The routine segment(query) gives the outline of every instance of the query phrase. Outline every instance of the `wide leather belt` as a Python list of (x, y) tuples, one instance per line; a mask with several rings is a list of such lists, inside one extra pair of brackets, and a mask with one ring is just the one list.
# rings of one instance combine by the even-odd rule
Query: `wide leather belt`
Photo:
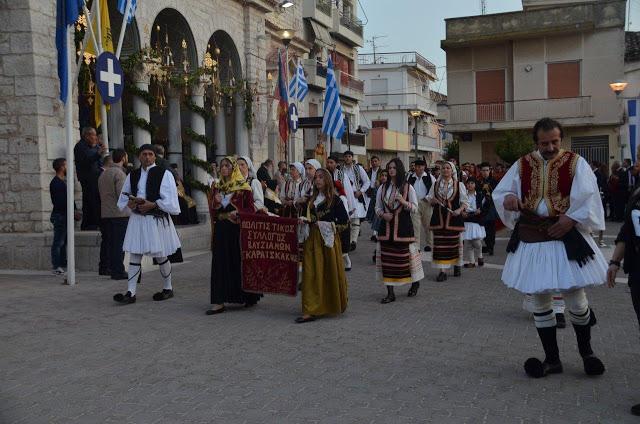
[(537, 243), (551, 241), (556, 241), (557, 239), (549, 235), (548, 230), (558, 221), (558, 217), (545, 217), (535, 218), (521, 217), (519, 221), (518, 231), (520, 240), (526, 243)]

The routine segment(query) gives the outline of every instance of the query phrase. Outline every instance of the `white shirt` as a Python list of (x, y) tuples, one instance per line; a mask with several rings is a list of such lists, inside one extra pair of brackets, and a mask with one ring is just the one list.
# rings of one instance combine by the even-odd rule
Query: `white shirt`
[(425, 175), (429, 176), (432, 182), (431, 186), (433, 186), (436, 181), (434, 177), (425, 172), (419, 177), (415, 172), (416, 181), (413, 186), (416, 192), (418, 199), (425, 199), (428, 193), (427, 187), (425, 185), (422, 179)]
[[(586, 160), (580, 156), (578, 160), (570, 192), (570, 206), (566, 213), (567, 216), (578, 222), (578, 226), (593, 231), (605, 229), (604, 212), (595, 175)], [(520, 212), (508, 211), (504, 209), (504, 201), (507, 195), (511, 194), (520, 199), (522, 198), (522, 189), (518, 166), (518, 161), (511, 166), (492, 194), (496, 209), (501, 219), (506, 226), (513, 229), (520, 216)], [(549, 216), (548, 206), (543, 198), (537, 206), (536, 213), (541, 216)], [(546, 178), (546, 168), (548, 161), (544, 160), (543, 178)], [(541, 157), (540, 152), (535, 152)]]
[(469, 202), (467, 208), (466, 207), (466, 212), (474, 212), (478, 209), (477, 200), (477, 192), (472, 193), (474, 194), (468, 194), (468, 200)]
[(231, 198), (232, 197), (234, 193), (233, 192), (225, 195), (223, 195), (221, 203), (223, 209), (224, 208), (225, 208), (230, 204)]
[(375, 187), (376, 182), (377, 180), (377, 176), (380, 171), (380, 167), (376, 168), (378, 169), (371, 169), (371, 175), (370, 184), (371, 184)]
[(350, 166), (345, 165), (343, 168), (344, 173), (350, 180), (354, 194), (358, 190), (364, 193), (370, 187), (371, 183), (368, 176), (362, 167), (357, 167), (360, 171), (360, 178), (362, 185), (359, 189), (356, 186), (356, 181), (353, 164)]
[(325, 200), (325, 196), (321, 193), (320, 192), (314, 201), (314, 205), (317, 207), (321, 202)]
[[(384, 190), (383, 185), (379, 188), (376, 194), (376, 199), (375, 210), (376, 214), (381, 211), (385, 213), (384, 207), (384, 203), (388, 203), (390, 201), (390, 197), (393, 190), (394, 185), (391, 183), (385, 194), (385, 199), (382, 198), (382, 194)], [(410, 212), (413, 214), (418, 213), (418, 201), (415, 190), (413, 186), (409, 185), (409, 190), (408, 197), (407, 201), (412, 205)], [(394, 200), (394, 209), (398, 207), (400, 202)], [(396, 192), (396, 194), (404, 194), (402, 193)]]
[[(460, 206), (466, 208), (469, 204), (469, 200), (466, 188), (464, 184), (453, 179), (451, 181), (452, 184), (458, 183), (459, 198)], [(425, 198), (429, 201), (435, 197), (435, 184), (433, 184), (430, 189), (428, 194)]]
[[(159, 209), (172, 215), (179, 215), (180, 211), (176, 184), (172, 174), (165, 169), (160, 188), (160, 198), (155, 201)], [(137, 193), (138, 198), (146, 199), (146, 186), (149, 170), (157, 165), (153, 164), (145, 169), (141, 167), (141, 175), (138, 182)], [(128, 208), (128, 202), (129, 200), (127, 196), (122, 195), (123, 192), (131, 193), (130, 173), (127, 176), (117, 203), (118, 207), (123, 211)]]

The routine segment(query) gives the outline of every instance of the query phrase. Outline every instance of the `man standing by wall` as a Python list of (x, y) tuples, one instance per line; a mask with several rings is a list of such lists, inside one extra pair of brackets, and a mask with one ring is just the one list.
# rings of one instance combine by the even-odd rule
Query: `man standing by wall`
[[(66, 160), (63, 158), (59, 158), (53, 161), (53, 167), (56, 175), (52, 180), (50, 184), (50, 193), (53, 206), (50, 219), (53, 225), (54, 236), (51, 248), (52, 265), (54, 275), (65, 275), (67, 263), (66, 257), (67, 237), (66, 230), (67, 232), (67, 193), (66, 178), (67, 174), (66, 165)], [(77, 221), (81, 219), (79, 211), (74, 209), (74, 219)]]
[(98, 185), (101, 201), (101, 216), (107, 239), (106, 254), (109, 258), (111, 278), (115, 280), (128, 279), (123, 265), (124, 253), (122, 248), (129, 218), (129, 211), (121, 211), (117, 204), (122, 188), (126, 179), (125, 167), (128, 161), (128, 157), (126, 153), (123, 149), (117, 149), (112, 152), (113, 163), (99, 176)]
[(74, 155), (78, 180), (80, 181), (82, 189), (82, 208), (83, 214), (81, 226), (81, 230), (98, 230), (100, 215), (100, 203), (97, 185), (101, 163), (101, 155), (107, 151), (107, 147), (98, 145), (98, 139), (95, 128), (85, 126), (82, 130), (82, 139), (74, 146)]

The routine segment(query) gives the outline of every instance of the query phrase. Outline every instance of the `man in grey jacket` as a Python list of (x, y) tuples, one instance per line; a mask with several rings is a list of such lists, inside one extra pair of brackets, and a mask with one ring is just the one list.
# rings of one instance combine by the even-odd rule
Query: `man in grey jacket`
[(98, 180), (98, 186), (101, 202), (101, 217), (103, 220), (106, 232), (108, 244), (108, 251), (111, 274), (111, 279), (118, 280), (127, 279), (128, 275), (125, 271), (123, 263), (124, 257), (123, 244), (127, 228), (129, 217), (129, 213), (119, 209), (117, 203), (126, 178), (125, 166), (127, 165), (128, 161), (127, 153), (122, 149), (117, 149), (112, 152), (113, 163), (108, 166), (100, 176)]

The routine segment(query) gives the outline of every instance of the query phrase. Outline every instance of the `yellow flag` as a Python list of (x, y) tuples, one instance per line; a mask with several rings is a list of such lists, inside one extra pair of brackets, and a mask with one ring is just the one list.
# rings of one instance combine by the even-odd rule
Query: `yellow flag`
[[(103, 51), (114, 52), (113, 41), (111, 29), (108, 5), (107, 0), (93, 0), (95, 1), (99, 1), (100, 17), (100, 35), (97, 34), (97, 24), (95, 18), (92, 19), (93, 28), (95, 32), (96, 37), (101, 37)], [(94, 115), (97, 128), (102, 124), (101, 116), (101, 97), (99, 91), (96, 86), (95, 92)], [(86, 48), (86, 52), (96, 56), (97, 46), (94, 46), (91, 37)], [(109, 105), (107, 105), (107, 110), (109, 109)]]

